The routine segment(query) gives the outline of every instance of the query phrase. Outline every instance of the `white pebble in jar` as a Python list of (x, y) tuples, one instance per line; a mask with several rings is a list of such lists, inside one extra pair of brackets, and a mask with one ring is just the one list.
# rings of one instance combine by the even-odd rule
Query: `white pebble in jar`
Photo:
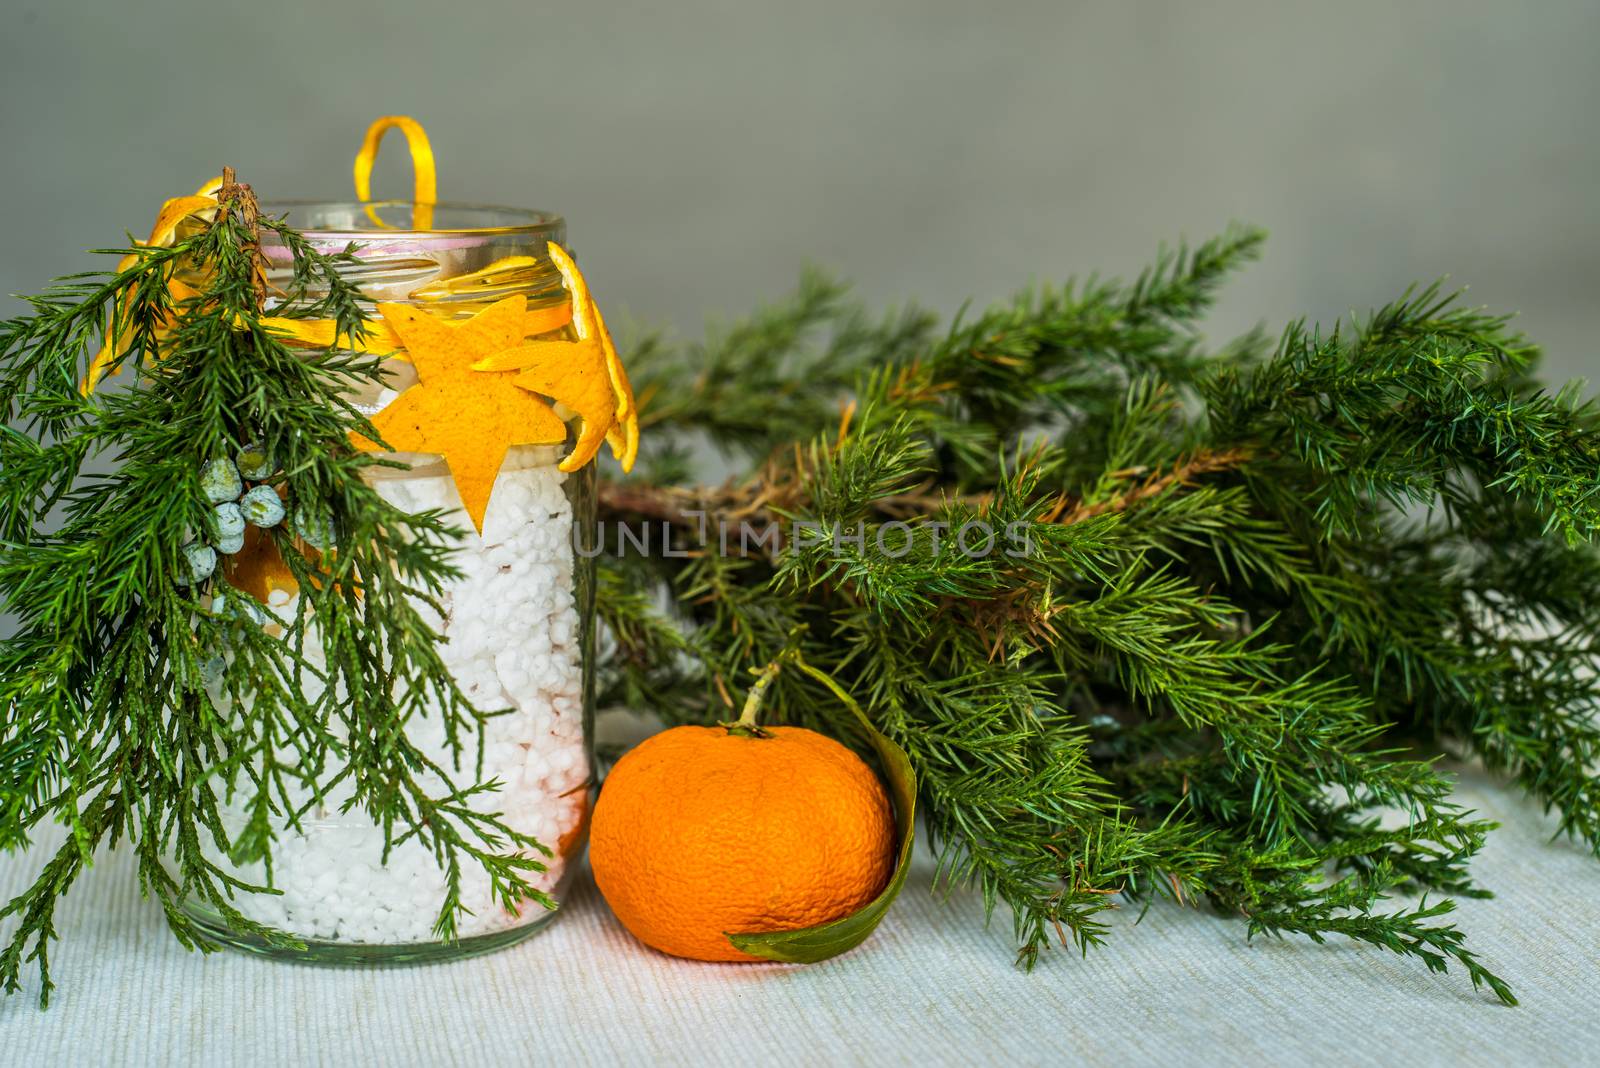
[[(589, 759), (581, 723), (583, 666), (577, 637), (582, 630), (572, 591), (571, 510), (551, 449), (528, 451), (549, 462), (503, 467), (488, 503), (482, 538), (472, 532), (453, 483), (446, 475), (374, 480), (374, 486), (389, 501), (409, 511), (449, 509), (451, 523), (468, 531), (453, 561), (465, 574), (448, 592), (447, 616), (428, 615), (442, 639), (438, 652), (455, 680), (479, 710), (491, 713), (484, 725), (481, 778), (476, 737), (465, 737), (458, 768), (437, 715), (408, 724), (407, 736), (431, 760), (451, 770), (456, 785), (497, 780), (501, 789), (481, 795), (476, 808), (499, 813), (514, 830), (535, 835), (554, 855), (539, 858), (548, 870), (527, 875), (537, 889), (552, 892), (566, 872), (565, 848), (575, 843), (587, 811)], [(305, 938), (363, 945), (432, 942), (446, 881), (431, 853), (415, 840), (400, 843), (384, 858), (384, 832), (359, 811), (340, 814), (336, 795), (294, 830), (283, 829), (274, 847), (272, 883), (281, 895), (242, 895), (234, 904), (250, 918)], [(489, 877), (471, 861), (463, 864), (461, 898), (469, 912), (456, 917), (460, 937), (489, 934), (538, 920), (547, 913), (538, 903), (524, 903), (520, 916), (494, 902)], [(297, 598), (282, 594), (270, 602), (279, 619), (293, 619)], [(223, 813), (225, 823), (243, 825), (246, 813), (242, 798)], [(239, 874), (253, 880), (265, 879), (260, 865), (245, 865)]]

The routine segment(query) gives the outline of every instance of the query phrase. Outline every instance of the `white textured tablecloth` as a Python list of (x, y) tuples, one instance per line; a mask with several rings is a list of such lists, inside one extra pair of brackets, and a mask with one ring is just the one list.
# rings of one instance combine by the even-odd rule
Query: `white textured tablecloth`
[[(0, 1003), (0, 1065), (218, 1065), (829, 1064), (1085, 1063), (1106, 1064), (1600, 1064), (1600, 863), (1567, 841), (1546, 843), (1554, 824), (1530, 805), (1471, 771), (1462, 773), (1462, 800), (1502, 824), (1474, 871), (1498, 897), (1462, 903), (1458, 916), (1475, 947), (1513, 984), (1524, 1005), (1503, 1009), (1456, 970), (1443, 978), (1374, 948), (1245, 939), (1242, 924), (1201, 911), (1157, 904), (1135, 929), (1135, 909), (1122, 915), (1110, 943), (1086, 957), (1055, 951), (1030, 975), (1013, 968), (1007, 916), (984, 930), (979, 903), (968, 893), (942, 903), (931, 895), (925, 857), (876, 937), (846, 956), (812, 967), (694, 964), (644, 950), (616, 924), (586, 877), (556, 924), (524, 944), (488, 957), (443, 965), (383, 970), (336, 970), (273, 962), (233, 953), (188, 954), (169, 939), (156, 908), (139, 897), (128, 859), (108, 856), (90, 872), (62, 909), (55, 1005), (40, 1013), (31, 992)], [(39, 857), (0, 858), (0, 897), (9, 898), (34, 873)]]

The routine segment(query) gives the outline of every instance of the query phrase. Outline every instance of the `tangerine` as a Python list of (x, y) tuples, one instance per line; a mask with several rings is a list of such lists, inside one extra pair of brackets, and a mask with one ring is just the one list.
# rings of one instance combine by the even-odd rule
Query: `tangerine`
[(725, 934), (798, 929), (839, 919), (870, 903), (885, 887), (893, 871), (896, 831), (889, 796), (871, 768), (846, 746), (817, 732), (797, 727), (746, 728), (679, 726), (652, 736), (625, 755), (608, 774), (592, 816), (590, 858), (596, 883), (619, 920), (640, 941), (667, 954), (707, 961), (759, 960), (735, 948)]

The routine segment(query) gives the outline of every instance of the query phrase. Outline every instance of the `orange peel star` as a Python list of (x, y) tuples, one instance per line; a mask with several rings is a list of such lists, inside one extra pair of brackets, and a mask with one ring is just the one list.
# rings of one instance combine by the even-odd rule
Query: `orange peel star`
[(533, 341), (477, 362), (473, 369), (482, 372), (513, 371), (515, 384), (525, 390), (546, 396), (565, 404), (580, 416), (582, 421), (579, 437), (572, 450), (559, 464), (560, 470), (570, 472), (580, 469), (596, 455), (615, 416), (615, 397), (599, 346), (591, 342)]
[(516, 385), (564, 404), (580, 415), (582, 425), (577, 444), (559, 466), (562, 471), (576, 471), (594, 458), (602, 442), (609, 441), (624, 470), (630, 470), (636, 456), (638, 439), (637, 417), (632, 391), (601, 314), (569, 253), (554, 241), (547, 247), (571, 297), (573, 341), (531, 341), (497, 353), (473, 364), (475, 370), (487, 373), (517, 371)]
[[(515, 445), (559, 444), (567, 439), (566, 425), (545, 402), (515, 384), (516, 372), (475, 372), (473, 364), (522, 341), (527, 299), (519, 295), (503, 299), (467, 319), (452, 323), (419, 309), (400, 304), (378, 304), (378, 311), (409, 353), (419, 381), (373, 417), (372, 422), (390, 449), (440, 455), (448, 466), (467, 514), (481, 535), (489, 496), (508, 449)], [(356, 446), (375, 451), (380, 445), (357, 437)]]

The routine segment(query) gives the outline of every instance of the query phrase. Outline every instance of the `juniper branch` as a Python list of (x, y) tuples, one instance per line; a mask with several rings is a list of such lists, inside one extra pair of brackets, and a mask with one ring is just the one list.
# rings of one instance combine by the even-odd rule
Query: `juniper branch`
[[(438, 513), (407, 514), (384, 501), (364, 476), (386, 460), (349, 448), (349, 434), (378, 435), (346, 397), (381, 380), (378, 357), (290, 350), (262, 324), (257, 226), (274, 230), (294, 260), (283, 298), (290, 308), (334, 319), (347, 337), (363, 329), (361, 298), (338, 273), (346, 257), (320, 255), (280, 221), (256, 217), (246, 191), (227, 187), (215, 222), (163, 249), (131, 249), (132, 262), (107, 277), (79, 277), (32, 301), (32, 312), (0, 326), (0, 399), (14, 428), (0, 439), (0, 595), (19, 625), (0, 645), (0, 848), (21, 849), (47, 818), (68, 824), (71, 834), (34, 883), (0, 911), (17, 924), (0, 954), (0, 984), (16, 992), (25, 963), (37, 965), (44, 1002), (53, 990), (47, 963), (56, 907), (101, 843), (124, 843), (136, 852), (141, 883), (185, 946), (213, 948), (182, 904), (202, 902), (236, 928), (282, 945), (293, 940), (250, 920), (233, 904), (238, 894), (267, 890), (238, 880), (215, 857), (270, 862), (274, 829), (301, 819), (300, 791), (324, 799), (340, 784), (394, 843), (415, 837), (435, 855), (452, 890), (442, 902), (437, 931), (450, 938), (461, 903), (455, 891), (464, 864), (484, 867), (502, 904), (544, 899), (528, 880), (542, 846), (473, 804), (487, 786), (457, 786), (458, 769), (434, 765), (405, 736), (406, 723), (438, 714), (459, 755), (475, 742), (482, 717), (450, 679), (423, 611), (455, 573), (448, 554), (458, 533)], [(219, 577), (202, 586), (188, 583), (182, 545), (211, 521), (198, 481), (203, 464), (262, 441), (283, 469), (279, 481), (292, 507), (329, 522), (338, 546), (313, 565), (281, 526), (271, 534), (303, 590), (297, 615), (277, 636), (262, 629), (263, 608)], [(111, 369), (131, 372), (127, 389), (80, 393), (93, 343), (115, 336), (125, 345)], [(220, 652), (230, 663), (218, 690), (208, 689), (205, 664)], [(225, 823), (221, 808), (230, 799), (252, 814), (243, 828)], [(175, 302), (168, 285), (180, 276), (198, 295)], [(313, 667), (304, 651), (315, 640), (327, 650), (326, 666)]]
[[(665, 654), (674, 666), (656, 677), (674, 722), (725, 715), (730, 679), (771, 657), (795, 624), (806, 624), (804, 657), (849, 685), (873, 720), (913, 757), (944, 886), (974, 883), (986, 904), (1010, 906), (1024, 963), (1056, 939), (1086, 950), (1106, 937), (1101, 913), (1116, 896), (1210, 901), (1249, 920), (1249, 931), (1357, 938), (1442, 968), (1453, 962), (1505, 1002), (1514, 998), (1442, 919), (1451, 903), (1382, 909), (1386, 896), (1423, 890), (1479, 895), (1466, 869), (1490, 828), (1450, 801), (1451, 782), (1415, 744), (1473, 751), (1561, 811), (1565, 827), (1595, 842), (1595, 529), (1600, 486), (1595, 412), (1569, 392), (1544, 394), (1533, 377), (1537, 352), (1500, 318), (1462, 307), (1435, 287), (1414, 291), (1365, 320), (1324, 333), (1294, 325), (1269, 353), (1259, 333), (1208, 348), (1196, 325), (1224, 275), (1257, 252), (1260, 234), (1240, 229), (1189, 253), (1164, 254), (1140, 279), (1038, 290), (957, 323), (943, 336), (881, 328), (867, 346), (828, 347), (831, 325), (872, 321), (817, 282), (702, 348), (644, 352), (644, 378), (694, 382), (686, 396), (655, 406), (646, 477), (601, 489), (608, 516), (666, 519), (692, 560), (606, 561), (630, 576), (610, 594), (658, 580), (673, 592), (671, 606), (627, 600), (623, 671)], [(804, 520), (815, 539), (731, 561), (697, 542), (689, 507), (725, 520)], [(750, 466), (716, 489), (681, 484), (683, 455), (701, 433), (742, 451)], [(1027, 530), (1030, 553), (965, 554), (947, 534), (975, 522)], [(843, 732), (801, 682), (785, 681), (767, 698), (770, 714)], [(761, 388), (732, 389), (734, 352)], [(729, 372), (693, 377), (700, 362)], [(638, 678), (627, 694), (651, 701)]]

